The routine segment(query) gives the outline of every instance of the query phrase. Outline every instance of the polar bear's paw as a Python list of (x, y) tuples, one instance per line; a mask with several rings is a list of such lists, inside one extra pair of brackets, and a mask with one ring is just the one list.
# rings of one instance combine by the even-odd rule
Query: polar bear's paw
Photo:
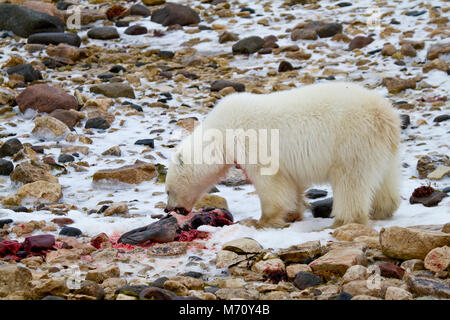
[(239, 223), (248, 227), (253, 227), (257, 229), (272, 228), (286, 228), (290, 226), (290, 224), (285, 222), (281, 220), (276, 220), (264, 221), (253, 219), (244, 219), (240, 221), (239, 222)]

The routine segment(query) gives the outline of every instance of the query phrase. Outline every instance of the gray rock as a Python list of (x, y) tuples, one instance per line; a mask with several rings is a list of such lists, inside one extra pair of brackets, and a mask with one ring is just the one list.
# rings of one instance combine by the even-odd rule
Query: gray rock
[(435, 278), (431, 278), (420, 276), (409, 275), (406, 279), (406, 282), (410, 291), (420, 296), (437, 296), (435, 297), (450, 299), (450, 285), (446, 281)]
[(303, 290), (307, 288), (315, 286), (323, 283), (322, 279), (319, 277), (313, 274), (308, 272), (301, 271), (299, 272), (298, 272), (294, 280), (294, 284), (298, 289)]
[(108, 26), (110, 27), (99, 27), (93, 28), (88, 31), (87, 36), (92, 39), (108, 40), (112, 39), (116, 39), (120, 38), (120, 36), (116, 28), (114, 27)]
[(30, 35), (35, 33), (52, 32), (64, 32), (64, 23), (55, 17), (19, 6), (11, 4), (0, 4), (0, 30), (6, 30), (11, 31), (18, 36), (27, 38)]
[(14, 138), (7, 140), (0, 148), (0, 157), (11, 156), (12, 156), (22, 149), (23, 147), (20, 141), (16, 138)]
[(317, 201), (312, 203), (311, 205), (311, 209), (313, 216), (313, 217), (318, 218), (330, 218), (330, 217), (332, 210), (333, 202), (333, 198), (328, 198), (326, 199)]
[(0, 175), (9, 176), (12, 171), (14, 170), (14, 166), (12, 162), (4, 159), (0, 159)]
[(241, 92), (245, 91), (245, 85), (241, 83), (224, 80), (215, 80), (211, 85), (210, 91), (219, 91), (227, 87), (233, 87), (236, 92)]
[(263, 47), (264, 43), (264, 39), (258, 36), (252, 36), (243, 39), (237, 42), (232, 46), (232, 50), (233, 54), (249, 54), (254, 53), (261, 49)]
[(129, 85), (125, 83), (111, 83), (109, 84), (101, 84), (92, 86), (90, 89), (91, 92), (104, 95), (104, 96), (112, 98), (125, 97), (134, 99), (135, 97), (134, 91), (132, 87)]
[(187, 25), (196, 24), (200, 22), (200, 18), (198, 14), (194, 10), (187, 6), (176, 4), (168, 4), (161, 8), (152, 12), (151, 21), (161, 24), (164, 26), (179, 25), (183, 26)]
[(56, 32), (50, 33), (37, 33), (33, 34), (28, 37), (27, 43), (32, 44), (40, 44), (47, 45), (51, 44), (56, 45), (62, 43), (78, 47), (81, 45), (81, 39), (78, 35), (74, 33)]
[(24, 77), (24, 81), (27, 82), (31, 82), (42, 79), (42, 76), (40, 72), (36, 70), (29, 64), (21, 64), (11, 67), (10, 66), (7, 70), (8, 75), (17, 74), (18, 74)]

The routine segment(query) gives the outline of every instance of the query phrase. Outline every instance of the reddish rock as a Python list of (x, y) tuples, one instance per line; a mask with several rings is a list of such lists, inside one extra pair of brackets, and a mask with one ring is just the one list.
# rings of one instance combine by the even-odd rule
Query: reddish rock
[(56, 109), (50, 113), (50, 116), (55, 118), (59, 120), (65, 124), (70, 128), (72, 128), (76, 125), (79, 120), (80, 119), (78, 114), (77, 113), (70, 110), (58, 109)]
[(55, 237), (52, 235), (44, 234), (42, 235), (30, 236), (26, 238), (24, 242), (23, 243), (23, 247), (24, 251), (29, 252), (39, 252), (43, 250), (48, 250), (52, 248), (54, 246), (55, 242)]
[(72, 219), (68, 218), (55, 218), (50, 221), (56, 224), (61, 227), (68, 224), (72, 224), (75, 222)]
[(425, 258), (424, 261), (425, 268), (432, 271), (436, 273), (445, 271), (449, 269), (450, 265), (450, 246), (443, 246), (445, 247), (436, 248), (430, 251)]
[(360, 49), (367, 46), (368, 45), (374, 41), (375, 40), (371, 37), (357, 36), (350, 42), (349, 46), (349, 50), (351, 51), (355, 49)]
[(29, 108), (42, 112), (50, 113), (57, 109), (64, 109), (68, 110), (71, 109), (78, 110), (78, 104), (75, 98), (67, 93), (63, 90), (58, 88), (49, 86), (45, 84), (37, 84), (29, 87), (22, 92), (16, 99), (18, 105), (21, 112), (25, 112)]
[(94, 247), (98, 249), (106, 247), (111, 246), (111, 243), (109, 237), (104, 233), (102, 233), (92, 238), (90, 244)]
[(383, 263), (379, 265), (381, 276), (389, 278), (393, 278), (402, 279), (405, 272), (406, 271), (402, 268), (393, 264), (389, 263)]

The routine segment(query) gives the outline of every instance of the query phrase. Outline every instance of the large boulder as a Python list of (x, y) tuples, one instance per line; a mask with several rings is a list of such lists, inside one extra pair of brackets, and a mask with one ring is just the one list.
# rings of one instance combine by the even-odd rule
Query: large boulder
[(183, 26), (187, 25), (196, 24), (200, 22), (200, 18), (198, 14), (194, 10), (187, 6), (176, 4), (168, 4), (161, 8), (152, 12), (151, 21), (161, 24), (164, 26), (169, 26), (177, 24)]
[(394, 226), (395, 227), (382, 228), (380, 232), (380, 241), (383, 254), (394, 258), (406, 260), (411, 259), (424, 259), (431, 250), (438, 247), (450, 246), (450, 234), (436, 231), (431, 231), (414, 228), (406, 228)]
[(78, 103), (75, 97), (56, 87), (49, 86), (45, 84), (35, 84), (25, 89), (22, 93), (17, 96), (16, 100), (20, 110), (24, 113), (28, 108), (33, 109), (39, 112), (43, 112), (50, 113), (56, 109), (71, 109), (78, 110)]
[(0, 30), (7, 30), (12, 32), (17, 35), (25, 38), (34, 33), (51, 32), (64, 32), (64, 25), (61, 20), (53, 16), (23, 7), (11, 4), (0, 4)]

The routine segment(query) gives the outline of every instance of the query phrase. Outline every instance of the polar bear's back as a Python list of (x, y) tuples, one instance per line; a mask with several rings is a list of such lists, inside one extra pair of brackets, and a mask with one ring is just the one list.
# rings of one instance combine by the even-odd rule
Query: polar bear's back
[(222, 99), (204, 121), (204, 128), (257, 130), (262, 129), (279, 129), (280, 151), (281, 169), (303, 180), (319, 182), (327, 179), (326, 174), (332, 166), (352, 162), (358, 157), (372, 157), (374, 161), (383, 161), (397, 152), (399, 142), (400, 120), (388, 101), (376, 93), (358, 85), (347, 83), (334, 82), (307, 86), (297, 89), (261, 95), (246, 93), (233, 94)]

